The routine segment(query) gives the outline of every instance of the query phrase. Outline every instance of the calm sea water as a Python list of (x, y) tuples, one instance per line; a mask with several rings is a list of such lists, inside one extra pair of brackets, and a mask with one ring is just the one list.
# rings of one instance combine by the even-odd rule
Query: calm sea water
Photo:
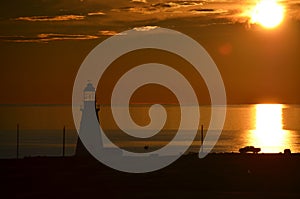
[[(288, 148), (295, 152), (300, 153), (300, 105), (282, 105), (278, 104), (268, 105), (231, 105), (227, 107), (227, 114), (225, 124), (218, 142), (214, 147), (212, 152), (238, 152), (239, 148), (250, 145), (256, 146), (261, 148), (263, 153), (279, 153)], [(66, 125), (66, 155), (74, 155), (77, 139), (77, 134), (73, 124), (71, 106), (1, 106), (0, 110), (3, 115), (0, 124), (0, 158), (12, 158), (16, 157), (16, 124), (20, 123), (20, 157), (31, 156), (62, 156), (62, 128)], [(144, 146), (148, 145), (150, 150), (155, 150), (162, 147), (170, 141), (176, 133), (178, 118), (178, 107), (170, 105), (166, 109), (169, 114), (167, 123), (165, 127), (160, 133), (153, 137), (148, 139), (136, 139), (128, 136), (118, 130), (114, 122), (108, 119), (102, 119), (105, 132), (115, 144), (127, 150), (137, 152), (144, 152)], [(148, 122), (147, 112), (148, 108), (144, 106), (133, 106), (132, 111), (133, 117), (138, 123), (145, 124)], [(211, 108), (208, 106), (200, 106), (201, 115), (200, 124), (204, 124), (204, 135), (210, 122), (210, 114)], [(201, 144), (200, 139), (200, 129), (189, 151), (198, 152)], [(109, 107), (102, 107), (100, 114), (100, 118), (105, 118)], [(191, 133), (190, 129), (183, 129), (186, 134)], [(184, 144), (185, 140), (181, 140), (178, 144)], [(199, 108), (197, 107), (187, 107), (190, 108)]]

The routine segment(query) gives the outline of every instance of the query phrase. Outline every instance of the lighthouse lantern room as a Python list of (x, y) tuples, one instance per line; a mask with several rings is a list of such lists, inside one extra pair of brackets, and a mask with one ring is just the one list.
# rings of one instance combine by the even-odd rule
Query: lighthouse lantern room
[(95, 89), (92, 84), (93, 83), (88, 83), (84, 90), (84, 99), (85, 103), (87, 101), (95, 101)]

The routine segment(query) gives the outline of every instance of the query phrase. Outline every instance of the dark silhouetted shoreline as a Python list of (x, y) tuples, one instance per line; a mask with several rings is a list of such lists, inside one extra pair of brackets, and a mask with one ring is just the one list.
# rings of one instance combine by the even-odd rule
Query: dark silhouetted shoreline
[(197, 154), (192, 154), (183, 156), (173, 164), (161, 170), (154, 172), (142, 174), (133, 174), (120, 172), (109, 168), (91, 158), (81, 158), (67, 157), (63, 158), (55, 157), (42, 157), (26, 158), (18, 160), (13, 159), (7, 160), (0, 160), (1, 170), (1, 195), (5, 198), (80, 198), (300, 198), (299, 180), (300, 178), (300, 154), (285, 155), (283, 154), (249, 154), (226, 153), (222, 154), (211, 154), (203, 159), (198, 159)]

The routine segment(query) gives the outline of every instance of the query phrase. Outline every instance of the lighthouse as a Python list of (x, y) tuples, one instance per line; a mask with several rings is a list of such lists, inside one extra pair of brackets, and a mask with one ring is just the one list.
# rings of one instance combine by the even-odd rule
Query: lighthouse
[[(96, 105), (95, 89), (92, 84), (92, 83), (89, 82), (83, 91), (83, 98), (84, 104), (82, 110), (81, 108), (82, 115), (80, 125), (79, 134), (82, 135), (87, 135), (92, 132), (101, 133), (98, 114), (99, 110), (100, 110)], [(87, 157), (91, 156), (85, 147), (80, 139), (80, 137), (78, 137), (76, 150), (75, 155), (75, 156), (80, 157)], [(101, 148), (103, 148), (103, 144), (101, 139), (99, 144), (98, 143)], [(96, 118), (94, 114), (96, 114)], [(93, 120), (98, 120), (96, 121)]]

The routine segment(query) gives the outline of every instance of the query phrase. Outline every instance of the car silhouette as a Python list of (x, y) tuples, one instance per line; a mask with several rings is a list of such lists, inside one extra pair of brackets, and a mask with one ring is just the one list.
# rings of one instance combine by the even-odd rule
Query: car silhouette
[(252, 152), (256, 154), (257, 153), (261, 151), (261, 148), (256, 148), (253, 146), (247, 146), (243, 148), (241, 148), (240, 147), (239, 152), (242, 153)]

